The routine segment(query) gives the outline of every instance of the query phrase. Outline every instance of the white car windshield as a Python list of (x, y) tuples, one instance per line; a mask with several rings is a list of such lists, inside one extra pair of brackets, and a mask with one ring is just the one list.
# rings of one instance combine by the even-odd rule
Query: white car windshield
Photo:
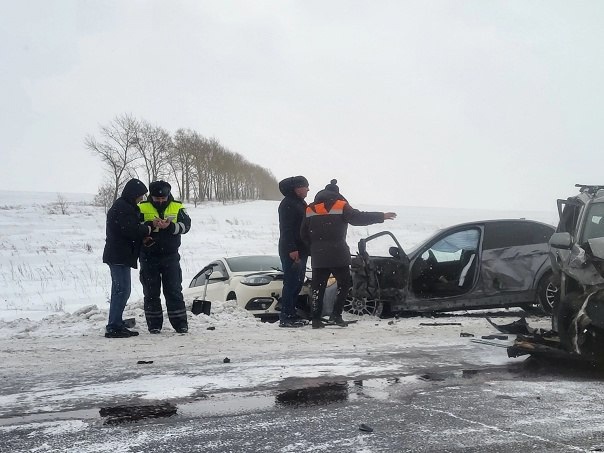
[(229, 258), (225, 258), (227, 263), (232, 272), (249, 272), (260, 271), (281, 270), (281, 262), (279, 256), (267, 255), (260, 255), (256, 256), (242, 256)]

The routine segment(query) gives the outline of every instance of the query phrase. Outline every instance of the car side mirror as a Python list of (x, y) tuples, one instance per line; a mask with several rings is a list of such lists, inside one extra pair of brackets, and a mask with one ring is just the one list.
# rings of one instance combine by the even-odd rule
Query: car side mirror
[(389, 255), (395, 258), (400, 258), (400, 251), (398, 247), (394, 247), (394, 246), (389, 248)]
[(213, 271), (210, 275), (208, 279), (211, 280), (224, 280), (224, 276), (223, 276), (222, 272), (218, 271)]
[(604, 237), (601, 237), (597, 238), (593, 238), (588, 240), (589, 245), (593, 256), (599, 259), (604, 260)]
[(551, 248), (565, 249), (569, 250), (572, 246), (572, 240), (569, 232), (560, 232), (558, 233), (554, 233), (549, 240), (549, 244)]

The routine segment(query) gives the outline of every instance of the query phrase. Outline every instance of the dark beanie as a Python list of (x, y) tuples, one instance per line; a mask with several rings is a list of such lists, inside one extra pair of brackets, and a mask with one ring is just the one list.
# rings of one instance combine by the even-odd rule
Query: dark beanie
[(122, 191), (122, 197), (129, 200), (133, 201), (137, 198), (147, 193), (147, 188), (143, 182), (137, 179), (130, 179), (125, 185)]
[(337, 193), (339, 193), (339, 188), (337, 185), (337, 181), (336, 179), (332, 179), (329, 184), (325, 186), (325, 190), (331, 191)]
[(300, 176), (296, 176), (292, 177), (292, 182), (293, 188), (308, 187), (309, 183), (307, 179), (303, 176), (299, 175)]
[(170, 195), (171, 187), (169, 183), (160, 179), (159, 181), (155, 181), (150, 184), (149, 188), (149, 192), (151, 196), (158, 197), (167, 197)]

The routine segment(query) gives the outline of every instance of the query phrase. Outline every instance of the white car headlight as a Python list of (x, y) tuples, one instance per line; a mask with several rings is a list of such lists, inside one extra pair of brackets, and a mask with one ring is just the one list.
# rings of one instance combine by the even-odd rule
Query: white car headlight
[(273, 278), (269, 276), (264, 276), (260, 275), (262, 276), (248, 276), (241, 279), (241, 283), (245, 285), (252, 286), (259, 286), (268, 284), (272, 282)]

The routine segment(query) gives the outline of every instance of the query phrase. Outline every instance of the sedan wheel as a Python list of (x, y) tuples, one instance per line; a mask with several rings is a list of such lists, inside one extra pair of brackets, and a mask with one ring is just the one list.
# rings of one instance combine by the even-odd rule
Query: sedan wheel
[(350, 296), (346, 299), (344, 307), (344, 311), (352, 314), (361, 316), (366, 315), (379, 315), (378, 311), (381, 307), (381, 305), (378, 301), (374, 299), (362, 298), (357, 298)]

